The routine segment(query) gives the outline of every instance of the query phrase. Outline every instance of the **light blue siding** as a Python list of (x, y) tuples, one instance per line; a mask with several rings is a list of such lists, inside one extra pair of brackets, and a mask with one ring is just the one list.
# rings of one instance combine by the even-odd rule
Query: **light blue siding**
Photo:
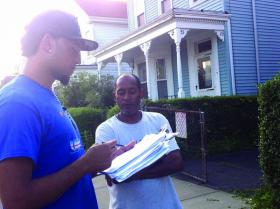
[(128, 33), (127, 25), (126, 24), (108, 23), (101, 23), (97, 22), (93, 24), (94, 32), (93, 30), (95, 39), (98, 43), (100, 47), (103, 47), (108, 44), (113, 42), (114, 40), (118, 39)]
[[(181, 42), (181, 59), (182, 67), (183, 85), (186, 97), (190, 97), (190, 93), (189, 78), (188, 62), (187, 47), (186, 42), (187, 41), (183, 40)], [(174, 89), (176, 97), (177, 97), (178, 91), (178, 83), (177, 66), (176, 49), (175, 44), (172, 44), (172, 65), (173, 73)]]
[(259, 60), (260, 74), (261, 82), (271, 79), (274, 75), (280, 72), (280, 27), (279, 29), (280, 23), (280, 13), (279, 15), (280, 8), (280, 4), (279, 0), (264, 0), (260, 1), (256, 1), (256, 14), (257, 26), (258, 38), (259, 56)]
[(173, 7), (174, 8), (184, 8), (184, 9), (188, 8), (188, 0), (174, 0), (172, 1)]
[(157, 17), (158, 17), (159, 12), (158, 11), (158, 1), (156, 0), (145, 0), (145, 19), (146, 23), (148, 23), (155, 19)]
[[(190, 9), (201, 10), (201, 9), (205, 10), (222, 11), (224, 10), (223, 1), (224, 0), (206, 0), (202, 1), (196, 5), (191, 6), (191, 4), (188, 5)], [(189, 0), (187, 1), (189, 4)]]
[(233, 54), (235, 77), (236, 93), (240, 95), (249, 95), (257, 93), (257, 83), (256, 60), (255, 48), (254, 37), (253, 22), (252, 5), (251, 0), (235, 0), (233, 1), (225, 0), (225, 10), (231, 14), (232, 36)]

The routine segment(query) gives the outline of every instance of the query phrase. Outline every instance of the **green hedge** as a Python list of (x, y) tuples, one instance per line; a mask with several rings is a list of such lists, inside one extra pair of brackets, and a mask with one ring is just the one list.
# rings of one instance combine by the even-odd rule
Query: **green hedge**
[(68, 108), (69, 112), (76, 122), (80, 132), (86, 149), (91, 146), (94, 142), (95, 136), (95, 131), (98, 125), (103, 122), (106, 118), (105, 117), (105, 110), (91, 108), (89, 107), (80, 107), (78, 108)]
[(149, 106), (165, 107), (169, 105), (173, 108), (188, 110), (193, 110), (195, 111), (200, 110), (205, 112), (206, 132), (208, 147), (208, 152), (213, 153), (225, 152), (239, 150), (245, 148), (250, 148), (255, 145), (256, 147), (258, 135), (258, 120), (257, 115), (258, 113), (257, 96), (232, 96), (230, 97), (205, 97), (184, 99), (162, 100), (156, 102), (146, 101), (146, 105)]
[(272, 195), (272, 204), (271, 208), (277, 208), (280, 204), (280, 146), (280, 74), (264, 84), (259, 86), (259, 95), (258, 99), (259, 105), (259, 121), (260, 139), (259, 143), (260, 155), (260, 164), (262, 169), (264, 173), (264, 177), (266, 185), (270, 188), (274, 190), (278, 195)]
[(107, 111), (106, 117), (107, 119), (115, 115), (120, 112), (120, 107), (119, 109), (118, 105), (116, 105), (112, 107)]

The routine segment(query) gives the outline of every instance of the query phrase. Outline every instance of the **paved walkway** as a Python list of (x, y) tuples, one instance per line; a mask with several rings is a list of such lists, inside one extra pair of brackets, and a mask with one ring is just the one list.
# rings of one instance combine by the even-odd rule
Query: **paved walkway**
[[(177, 192), (181, 201), (182, 205), (184, 209), (249, 209), (243, 201), (234, 197), (233, 194), (217, 190), (204, 186), (192, 183), (172, 177)], [(99, 209), (108, 209), (109, 201), (109, 197), (107, 188), (106, 183), (103, 176), (94, 178), (93, 180), (98, 201), (99, 205)], [(1, 201), (0, 203), (0, 209), (2, 209)]]
[[(242, 200), (235, 198), (233, 194), (218, 190), (210, 188), (205, 186), (192, 183), (172, 177), (173, 181), (178, 194), (184, 209), (229, 209), (227, 208), (234, 209), (244, 209), (248, 208)], [(108, 209), (109, 201), (108, 191), (104, 177), (100, 176), (101, 177), (94, 178), (95, 189), (100, 209)]]
[[(258, 165), (258, 152), (255, 150), (249, 150), (245, 151), (241, 151), (236, 153), (229, 153), (213, 157), (209, 157), (208, 164), (208, 184), (201, 184), (200, 183), (181, 175), (174, 175), (172, 178), (177, 192), (182, 203), (184, 209), (249, 209), (249, 207), (241, 200), (235, 197), (230, 191), (243, 190), (256, 188), (260, 185), (262, 173)], [(109, 201), (109, 197), (104, 175), (93, 179), (96, 193), (100, 209), (108, 209)], [(186, 161), (186, 169), (190, 169), (190, 171), (195, 172), (200, 169), (200, 164), (193, 161)], [(0, 209), (2, 209), (1, 202), (0, 203)]]
[[(258, 152), (255, 148), (251, 150), (246, 150), (233, 153), (227, 153), (208, 157), (208, 180), (207, 184), (202, 184), (187, 177), (182, 175), (174, 175), (172, 178), (177, 192), (182, 203), (184, 209), (243, 209), (250, 208), (242, 201), (234, 196), (233, 191), (237, 191), (258, 188), (261, 183), (262, 172), (261, 171), (258, 164)], [(94, 183), (100, 209), (108, 209), (109, 200), (108, 193), (104, 179), (104, 177), (99, 177), (94, 179)], [(193, 160), (185, 161), (185, 169), (193, 174), (200, 173), (201, 168), (201, 164)]]

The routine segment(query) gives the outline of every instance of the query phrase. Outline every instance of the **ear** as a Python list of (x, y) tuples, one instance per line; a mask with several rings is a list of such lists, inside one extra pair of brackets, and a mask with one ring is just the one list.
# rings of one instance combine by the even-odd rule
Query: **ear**
[(39, 50), (40, 50), (45, 53), (50, 54), (52, 54), (55, 49), (55, 42), (54, 38), (50, 35), (48, 34), (44, 34), (42, 38), (39, 46)]

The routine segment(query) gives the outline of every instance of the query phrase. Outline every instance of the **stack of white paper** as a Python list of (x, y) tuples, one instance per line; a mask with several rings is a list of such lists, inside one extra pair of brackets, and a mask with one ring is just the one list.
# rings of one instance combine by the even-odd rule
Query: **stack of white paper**
[(130, 150), (115, 158), (112, 162), (111, 167), (107, 169), (103, 172), (110, 176), (111, 178), (117, 180), (115, 181), (121, 182), (127, 179), (137, 172), (159, 160), (161, 157), (170, 152), (170, 148), (168, 142), (171, 138), (175, 137), (176, 133), (167, 133), (163, 130), (161, 133), (155, 134), (146, 135), (140, 142), (135, 145), (133, 149)]

